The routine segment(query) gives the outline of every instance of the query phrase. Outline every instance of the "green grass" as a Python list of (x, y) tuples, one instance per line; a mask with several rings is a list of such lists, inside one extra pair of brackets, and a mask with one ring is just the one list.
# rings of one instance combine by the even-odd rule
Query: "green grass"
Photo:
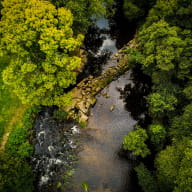
[(1, 57), (0, 58), (0, 143), (2, 139), (2, 137), (6, 132), (6, 128), (8, 125), (11, 119), (14, 115), (14, 114), (17, 110), (17, 109), (21, 104), (18, 98), (14, 95), (12, 91), (8, 86), (3, 83), (2, 76), (2, 71), (5, 69), (9, 62), (9, 58), (7, 56)]

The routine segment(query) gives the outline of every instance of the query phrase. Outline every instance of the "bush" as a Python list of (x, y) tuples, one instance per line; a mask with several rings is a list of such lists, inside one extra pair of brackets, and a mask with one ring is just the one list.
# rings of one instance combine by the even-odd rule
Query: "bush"
[(18, 157), (13, 157), (13, 156), (2, 152), (1, 154), (0, 152), (0, 192), (32, 192), (33, 190), (33, 176), (31, 168), (27, 163), (25, 160), (21, 159)]
[(22, 158), (29, 157), (31, 154), (32, 156), (33, 148), (29, 143), (27, 140), (27, 132), (25, 128), (17, 127), (15, 127), (11, 133), (8, 139), (7, 146), (6, 144), (5, 152), (9, 153), (9, 154), (14, 156), (18, 156)]
[(137, 129), (133, 131), (132, 131), (128, 134), (130, 135), (124, 136), (123, 144), (123, 148), (126, 150), (132, 151), (134, 155), (139, 155), (144, 158), (145, 157), (150, 154), (150, 152), (145, 143), (145, 142), (148, 138), (148, 136), (146, 132), (147, 131), (143, 129), (138, 126), (137, 125)]

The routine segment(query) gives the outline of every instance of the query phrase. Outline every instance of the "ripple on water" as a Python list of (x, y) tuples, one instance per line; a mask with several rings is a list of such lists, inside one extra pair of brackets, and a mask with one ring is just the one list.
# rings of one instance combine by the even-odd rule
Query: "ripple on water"
[[(63, 181), (59, 175), (64, 175), (69, 168), (74, 165), (74, 158), (70, 158), (77, 153), (77, 146), (76, 141), (80, 132), (79, 128), (71, 122), (65, 123), (67, 122), (59, 122), (55, 120), (51, 117), (50, 109), (45, 109), (36, 121), (35, 128), (34, 126), (35, 136), (33, 141), (35, 148), (34, 155), (32, 156), (31, 161), (33, 166), (34, 172), (38, 175), (36, 183), (36, 191), (46, 192), (48, 191), (47, 187), (51, 184), (56, 185), (58, 181)], [(54, 189), (50, 189), (52, 192), (57, 190), (56, 186), (52, 188)]]

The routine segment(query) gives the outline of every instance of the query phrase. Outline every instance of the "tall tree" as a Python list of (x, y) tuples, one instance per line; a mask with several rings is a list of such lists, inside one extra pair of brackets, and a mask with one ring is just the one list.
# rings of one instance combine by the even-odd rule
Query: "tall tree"
[(22, 101), (23, 103), (49, 105), (64, 105), (69, 103), (70, 99), (69, 95), (64, 93), (65, 88), (67, 88), (76, 82), (76, 69), (81, 66), (81, 61), (80, 57), (76, 56), (78, 48), (81, 44), (83, 39), (83, 35), (73, 36), (73, 32), (71, 27), (73, 23), (73, 17), (70, 11), (62, 7), (58, 9), (47, 0), (28, 0), (24, 1), (18, 0), (4, 0), (2, 3), (4, 8), (2, 10), (2, 18), (0, 22), (0, 29), (1, 53), (10, 55), (11, 59), (10, 65), (5, 70), (3, 73), (3, 78), (5, 83), (10, 85)]

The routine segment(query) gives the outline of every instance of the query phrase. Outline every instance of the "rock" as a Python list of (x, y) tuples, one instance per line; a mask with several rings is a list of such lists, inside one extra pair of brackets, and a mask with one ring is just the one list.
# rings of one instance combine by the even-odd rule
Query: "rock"
[(102, 89), (98, 86), (95, 90), (97, 92), (101, 90)]
[(84, 113), (86, 114), (88, 111), (88, 109), (86, 107), (86, 103), (83, 101), (80, 102), (76, 104), (77, 109), (78, 109)]
[(115, 108), (115, 106), (113, 105), (110, 106), (110, 111), (113, 111)]
[(74, 88), (72, 92), (73, 93), (72, 97), (73, 99), (76, 98), (82, 98), (81, 90), (77, 88)]
[(97, 100), (95, 97), (91, 97), (93, 98), (88, 99), (88, 102), (92, 103), (91, 104), (91, 105), (95, 105), (95, 104)]
[(86, 90), (88, 92), (92, 91), (90, 90), (92, 89), (88, 87)]
[(79, 122), (87, 122), (88, 118), (87, 114), (86, 116), (82, 111), (79, 111), (78, 115), (79, 113)]

